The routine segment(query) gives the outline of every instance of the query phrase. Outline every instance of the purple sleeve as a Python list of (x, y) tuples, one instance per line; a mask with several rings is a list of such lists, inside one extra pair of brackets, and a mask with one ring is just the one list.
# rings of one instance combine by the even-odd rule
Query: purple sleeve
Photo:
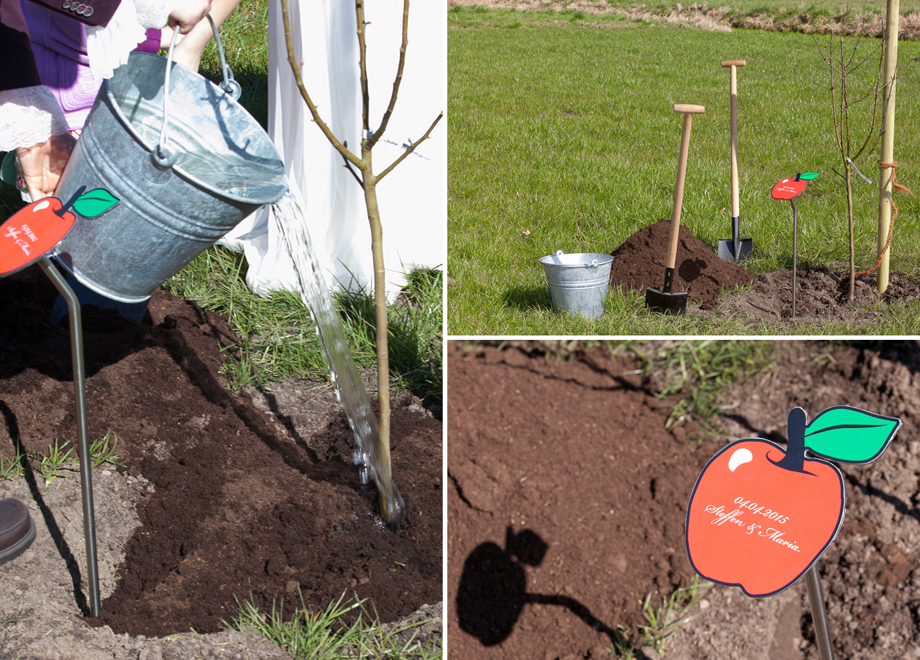
[(157, 28), (148, 28), (146, 31), (146, 39), (138, 44), (137, 50), (143, 52), (156, 54), (160, 50), (161, 36), (161, 30)]
[(120, 0), (93, 0), (89, 3), (79, 0), (75, 2), (66, 0), (31, 0), (31, 1), (45, 6), (51, 10), (68, 16), (84, 24), (94, 26), (106, 26), (120, 3)]

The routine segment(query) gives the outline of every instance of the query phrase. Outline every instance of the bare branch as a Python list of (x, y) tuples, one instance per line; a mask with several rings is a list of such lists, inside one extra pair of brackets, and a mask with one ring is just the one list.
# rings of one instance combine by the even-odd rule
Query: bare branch
[(414, 151), (420, 144), (429, 138), (431, 132), (442, 118), (444, 113), (442, 111), (433, 122), (423, 136), (417, 141), (410, 144), (409, 148), (404, 151), (393, 163), (384, 170), (375, 178), (378, 182)]
[(368, 145), (371, 149), (383, 135), (386, 129), (388, 122), (396, 103), (399, 88), (402, 80), (408, 41), (408, 30), (409, 0), (404, 0), (402, 32), (402, 38), (398, 66), (389, 104), (384, 114), (380, 124), (372, 136), (368, 137)]
[[(870, 85), (875, 93), (870, 126), (865, 140), (853, 159), (857, 160), (859, 157), (873, 141), (872, 139), (879, 119), (878, 114), (880, 91), (880, 87), (884, 73), (884, 48), (879, 48), (878, 63), (876, 86)], [(877, 137), (881, 138), (881, 131)], [(884, 47), (884, 39), (882, 44)]]
[[(361, 188), (364, 189), (364, 183), (363, 181), (354, 170), (348, 160), (343, 157), (344, 162), (344, 166), (352, 175), (358, 183)], [(345, 141), (344, 145), (347, 149), (347, 141)]]
[(366, 62), (366, 25), (363, 0), (356, 0), (356, 10), (357, 32), (359, 47), (359, 59), (360, 81), (362, 96), (362, 121), (363, 131), (366, 135), (369, 130), (369, 89)]
[(295, 56), (292, 35), (288, 0), (281, 0), (282, 13), (285, 37), (289, 63), (291, 67), (299, 90), (310, 111), (314, 121), (320, 128), (330, 142), (346, 160), (364, 170), (365, 163), (341, 144), (321, 118), (304, 85), (299, 64)]

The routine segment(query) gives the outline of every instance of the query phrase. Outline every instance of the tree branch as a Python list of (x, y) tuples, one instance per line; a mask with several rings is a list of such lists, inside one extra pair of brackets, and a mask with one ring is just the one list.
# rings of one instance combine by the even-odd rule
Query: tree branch
[(369, 91), (366, 61), (366, 25), (363, 0), (356, 0), (356, 9), (357, 31), (359, 46), (359, 57), (360, 79), (362, 98), (362, 121), (363, 131), (365, 136), (369, 130)]
[(409, 148), (404, 151), (393, 163), (384, 170), (375, 178), (378, 182), (414, 151), (420, 144), (429, 138), (431, 132), (442, 118), (444, 113), (442, 111), (433, 122), (425, 133), (418, 141), (411, 143)]
[[(352, 175), (355, 179), (361, 188), (364, 189), (364, 183), (363, 181), (354, 170), (348, 160), (342, 156), (345, 163), (344, 166)], [(347, 141), (345, 141), (344, 145), (347, 149)]]
[(288, 0), (281, 0), (285, 39), (289, 62), (299, 90), (310, 111), (314, 121), (320, 128), (330, 142), (346, 160), (363, 170), (366, 164), (342, 144), (341, 144), (321, 118), (304, 85), (299, 65), (295, 56), (292, 35)]
[(380, 124), (372, 136), (368, 137), (368, 145), (371, 149), (383, 135), (386, 129), (388, 122), (396, 103), (399, 88), (402, 80), (408, 41), (408, 30), (409, 0), (404, 0), (402, 32), (402, 38), (397, 73), (394, 81), (389, 104), (383, 116)]

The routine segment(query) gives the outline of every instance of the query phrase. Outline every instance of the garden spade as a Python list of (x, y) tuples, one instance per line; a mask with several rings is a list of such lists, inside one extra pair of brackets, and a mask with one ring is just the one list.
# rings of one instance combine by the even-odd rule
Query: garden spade
[(740, 204), (739, 195), (738, 164), (737, 94), (737, 67), (747, 64), (744, 60), (722, 61), (721, 66), (730, 68), (730, 98), (731, 134), (730, 161), (731, 173), (732, 239), (719, 239), (717, 254), (721, 259), (736, 263), (747, 259), (752, 251), (752, 239), (741, 239), (739, 227)]
[(673, 293), (672, 288), (678, 241), (681, 210), (692, 120), (692, 114), (701, 114), (705, 112), (704, 106), (684, 104), (678, 104), (673, 107), (675, 112), (682, 113), (684, 117), (672, 214), (672, 220), (663, 287), (660, 291), (650, 287), (646, 290), (646, 306), (654, 311), (674, 315), (685, 314), (688, 292)]

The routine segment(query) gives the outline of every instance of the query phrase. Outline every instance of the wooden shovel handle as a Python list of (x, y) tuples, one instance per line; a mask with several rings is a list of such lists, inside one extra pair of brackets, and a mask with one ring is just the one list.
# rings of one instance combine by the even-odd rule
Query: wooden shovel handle
[(675, 105), (673, 110), (684, 114), (684, 118), (678, 164), (677, 176), (674, 197), (668, 255), (666, 264), (667, 268), (674, 269), (676, 262), (676, 256), (678, 241), (681, 210), (690, 139), (693, 114), (703, 114), (705, 110), (704, 106), (686, 105)]
[(731, 196), (732, 218), (738, 218), (740, 213), (739, 179), (738, 168), (738, 134), (737, 93), (737, 66), (744, 66), (744, 60), (735, 60), (721, 63), (723, 67), (730, 66), (730, 118), (731, 134), (730, 157), (731, 179)]

